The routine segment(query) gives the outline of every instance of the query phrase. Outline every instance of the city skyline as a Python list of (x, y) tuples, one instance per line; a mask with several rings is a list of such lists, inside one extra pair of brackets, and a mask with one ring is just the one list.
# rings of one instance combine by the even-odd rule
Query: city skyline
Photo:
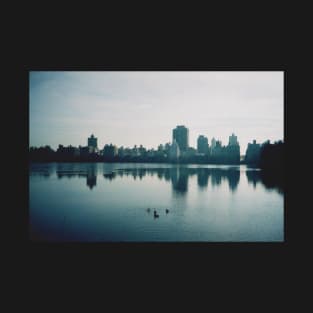
[(59, 145), (85, 146), (87, 137), (93, 133), (98, 139), (98, 146), (101, 150), (104, 145), (112, 143), (117, 146), (133, 147), (134, 145), (157, 149), (158, 145), (172, 142), (172, 130), (177, 125), (185, 125), (189, 130), (189, 146), (196, 148), (198, 136), (203, 135), (210, 141), (213, 137), (224, 145), (228, 145), (228, 137), (233, 133), (238, 137), (241, 155), (245, 153), (248, 144), (254, 140), (261, 143), (267, 140), (276, 141), (284, 139), (283, 126), (283, 72), (112, 72), (37, 72), (30, 72), (29, 116), (30, 120), (30, 146), (39, 146), (50, 145), (54, 150)]

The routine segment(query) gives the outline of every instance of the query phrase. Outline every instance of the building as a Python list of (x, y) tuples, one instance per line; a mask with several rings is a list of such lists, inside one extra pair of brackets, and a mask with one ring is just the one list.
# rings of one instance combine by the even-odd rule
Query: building
[(211, 147), (213, 150), (216, 146), (216, 141), (214, 137), (213, 137), (211, 141)]
[(221, 160), (221, 159), (223, 155), (223, 151), (222, 142), (220, 140), (216, 140), (213, 138), (211, 142), (212, 142), (211, 152), (211, 156), (215, 159), (213, 160), (216, 161)]
[(229, 137), (229, 144), (227, 145), (231, 146), (235, 146), (239, 145), (238, 141), (237, 140), (237, 136), (234, 135), (234, 133), (230, 136)]
[(202, 135), (200, 135), (197, 140), (197, 151), (198, 153), (207, 154), (208, 152), (208, 141), (207, 137), (206, 137)]
[(93, 151), (96, 151), (98, 149), (97, 142), (97, 138), (92, 134), (88, 139), (88, 145), (86, 146), (91, 147), (93, 148)]
[(185, 156), (188, 158), (194, 157), (197, 153), (197, 150), (195, 148), (191, 147), (189, 147), (185, 153)]
[(71, 157), (79, 157), (80, 155), (80, 150), (76, 147), (71, 146), (65, 147), (63, 145), (59, 145), (57, 150), (57, 154), (60, 156)]
[(245, 157), (245, 162), (248, 164), (255, 164), (255, 165), (259, 163), (260, 157), (261, 145), (256, 143), (256, 140), (253, 140), (253, 143), (248, 143), (248, 144)]
[(188, 149), (189, 145), (189, 129), (182, 125), (180, 125), (173, 129), (173, 139), (172, 137), (173, 143), (175, 140), (177, 144), (178, 144), (180, 152), (184, 152)]
[(178, 159), (180, 155), (180, 149), (178, 144), (174, 139), (173, 142), (170, 148), (169, 155), (170, 160), (178, 160)]
[(229, 142), (227, 148), (226, 146), (225, 162), (227, 162), (229, 164), (239, 164), (240, 162), (240, 148), (239, 143), (237, 139), (237, 136), (234, 135), (234, 133), (230, 136), (229, 137)]
[(92, 147), (87, 146), (85, 147), (79, 146), (79, 150), (80, 156), (84, 157), (88, 157), (91, 153), (92, 154), (94, 148)]

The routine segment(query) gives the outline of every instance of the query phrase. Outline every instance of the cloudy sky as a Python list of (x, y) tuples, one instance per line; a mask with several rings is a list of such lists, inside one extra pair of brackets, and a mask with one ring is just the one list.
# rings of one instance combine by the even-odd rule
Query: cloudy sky
[(172, 130), (177, 125), (184, 125), (189, 128), (189, 144), (195, 148), (198, 135), (206, 135), (210, 142), (213, 137), (222, 140), (223, 145), (227, 145), (229, 134), (236, 133), (241, 147), (241, 154), (244, 154), (248, 143), (255, 139), (260, 143), (268, 139), (272, 141), (283, 139), (283, 115), (284, 109), (283, 100), (283, 72), (243, 72), (209, 72), (205, 71), (167, 72), (162, 71), (152, 72), (141, 71), (91, 72), (62, 71), (46, 72), (32, 71), (30, 75), (30, 96), (29, 107), (30, 129), (30, 146), (50, 145), (55, 150), (58, 144), (80, 146), (87, 145), (87, 138), (93, 133), (98, 139), (98, 146), (102, 149), (105, 144), (113, 143), (118, 146), (131, 147), (141, 144), (148, 148), (156, 148), (161, 143), (172, 142)]

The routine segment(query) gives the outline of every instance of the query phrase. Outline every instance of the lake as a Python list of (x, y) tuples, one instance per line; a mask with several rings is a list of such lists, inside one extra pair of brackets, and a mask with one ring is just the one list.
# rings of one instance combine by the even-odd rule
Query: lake
[[(284, 242), (284, 192), (282, 188), (264, 180), (260, 170), (249, 168), (244, 165), (237, 166), (215, 165), (191, 165), (128, 163), (31, 163), (29, 167), (29, 217), (30, 237), (32, 241), (61, 242), (266, 242)], [(153, 214), (155, 209), (158, 217)]]

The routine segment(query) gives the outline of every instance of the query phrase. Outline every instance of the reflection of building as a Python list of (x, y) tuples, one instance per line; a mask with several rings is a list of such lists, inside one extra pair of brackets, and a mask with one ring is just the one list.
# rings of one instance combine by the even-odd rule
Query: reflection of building
[(175, 167), (177, 168), (172, 168), (170, 171), (171, 175), (171, 179), (173, 191), (177, 192), (175, 193), (183, 194), (187, 192), (188, 190), (188, 168), (182, 167)]
[(227, 175), (229, 187), (231, 191), (235, 191), (239, 182), (240, 178), (240, 171), (236, 170), (229, 170)]
[(173, 142), (176, 141), (178, 145), (181, 152), (182, 152), (186, 151), (189, 145), (189, 130), (185, 126), (179, 125), (181, 126), (177, 126), (174, 130), (173, 128)]
[(200, 169), (202, 168), (198, 169), (198, 173), (197, 178), (198, 186), (204, 188), (202, 187), (206, 187), (208, 186), (208, 182), (209, 174), (207, 170), (208, 169)]
[(87, 166), (86, 184), (91, 190), (94, 186), (96, 186), (97, 181), (97, 177), (96, 166), (95, 164), (91, 164), (88, 168)]
[(197, 176), (197, 182), (199, 187), (204, 188), (208, 186), (209, 178), (211, 176), (211, 182), (212, 186), (217, 186), (221, 184), (224, 180), (228, 181), (229, 188), (231, 191), (235, 191), (239, 182), (240, 176), (240, 171), (235, 169), (229, 170), (230, 169), (210, 168), (193, 168), (181, 166), (174, 166), (176, 167), (164, 168), (148, 169), (144, 168), (136, 169), (125, 169), (114, 172), (103, 174), (103, 178), (110, 180), (120, 177), (131, 175), (135, 180), (138, 176), (140, 180), (147, 175), (153, 177), (156, 173), (156, 177), (161, 180), (163, 179), (168, 182), (171, 182), (173, 191), (177, 194), (182, 195), (188, 192), (188, 185), (189, 177), (195, 175)]

